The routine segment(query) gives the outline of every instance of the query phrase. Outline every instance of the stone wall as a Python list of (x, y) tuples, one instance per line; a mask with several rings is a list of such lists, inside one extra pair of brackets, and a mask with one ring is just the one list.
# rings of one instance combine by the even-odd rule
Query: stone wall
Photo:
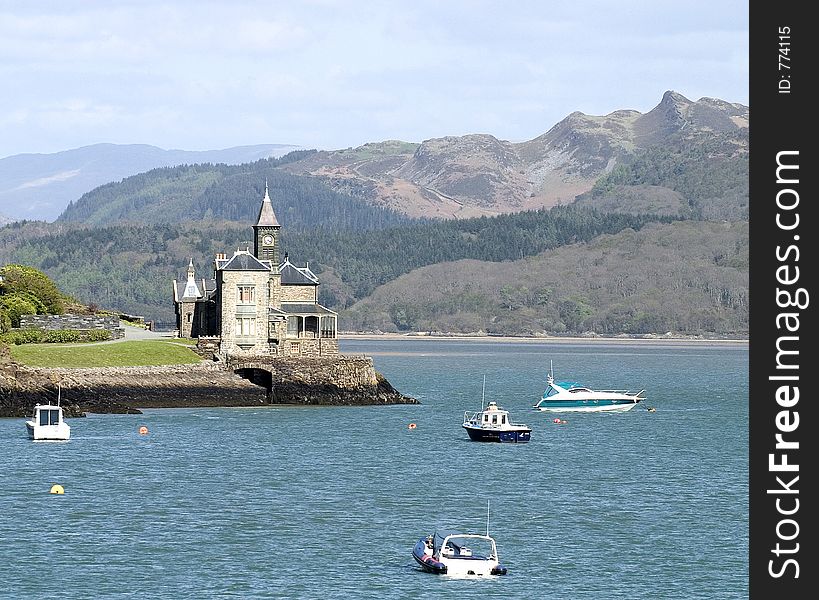
[(142, 408), (219, 406), (258, 406), (267, 403), (267, 391), (214, 362), (204, 361), (198, 364), (148, 367), (121, 367), (56, 369), (18, 367), (15, 373), (16, 384), (0, 391), (0, 416), (29, 416), (34, 403), (56, 398), (57, 383), (61, 389), (61, 401), (70, 416), (78, 416), (85, 412), (98, 413), (139, 413)]
[(317, 286), (303, 285), (282, 285), (280, 292), (280, 302), (296, 302), (313, 303), (317, 302)]
[(87, 331), (95, 329), (104, 329), (111, 332), (111, 339), (122, 339), (125, 335), (125, 330), (120, 325), (120, 317), (111, 315), (88, 315), (65, 314), (61, 315), (25, 315), (21, 317), (20, 329), (65, 330)]
[(376, 385), (378, 380), (372, 357), (360, 356), (339, 355), (330, 357), (256, 357), (258, 358), (237, 356), (228, 360), (227, 365), (228, 369), (259, 369), (269, 371), (274, 385), (287, 382), (311, 385), (334, 385), (338, 387), (351, 389), (366, 386)]
[(215, 355), (218, 355), (220, 347), (220, 338), (217, 336), (207, 336), (209, 337), (200, 336), (197, 340), (196, 346), (194, 351), (205, 359), (213, 360)]
[(415, 399), (399, 393), (375, 370), (371, 357), (348, 356), (305, 358), (281, 358), (261, 357), (257, 360), (242, 362), (239, 357), (228, 364), (206, 360), (193, 365), (56, 369), (23, 367), (12, 362), (7, 354), (0, 357), (0, 417), (29, 417), (34, 404), (56, 398), (57, 385), (60, 385), (62, 402), (68, 416), (81, 416), (85, 413), (139, 413), (141, 408), (258, 406), (266, 404), (345, 405), (399, 404), (418, 403)]
[(255, 361), (249, 357), (236, 357), (228, 360), (227, 367), (260, 384), (269, 386), (268, 402), (275, 404), (364, 405), (381, 404), (410, 404), (417, 403), (416, 399), (401, 394), (381, 375), (376, 371), (371, 357), (361, 356), (338, 355), (317, 357), (258, 357)]
[[(221, 352), (243, 351), (241, 346), (248, 346), (252, 348), (266, 348), (268, 335), (268, 318), (269, 296), (268, 284), (270, 275), (268, 271), (219, 271), (217, 276), (221, 291)], [(240, 337), (236, 329), (236, 320), (238, 316), (253, 319), (255, 324), (254, 333), (248, 337)], [(238, 286), (251, 286), (255, 288), (253, 304), (238, 304)]]
[(290, 338), (283, 341), (281, 345), (282, 354), (289, 356), (316, 357), (330, 355), (338, 355), (339, 351), (338, 340), (334, 338)]

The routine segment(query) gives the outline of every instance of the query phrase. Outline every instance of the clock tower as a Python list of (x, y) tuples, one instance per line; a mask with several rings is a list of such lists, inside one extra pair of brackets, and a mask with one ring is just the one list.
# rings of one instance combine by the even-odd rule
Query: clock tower
[(266, 181), (265, 186), (265, 193), (258, 216), (257, 223), (253, 226), (254, 232), (254, 253), (256, 257), (261, 260), (270, 260), (273, 266), (277, 267), (279, 263), (278, 242), (281, 227), (274, 213), (268, 191), (268, 186)]

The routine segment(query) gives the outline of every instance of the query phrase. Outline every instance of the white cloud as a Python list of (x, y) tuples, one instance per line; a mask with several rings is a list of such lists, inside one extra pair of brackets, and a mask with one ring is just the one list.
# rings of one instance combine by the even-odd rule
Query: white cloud
[(50, 152), (98, 142), (149, 143), (165, 147), (204, 149), (254, 143), (282, 143), (333, 148), (386, 139), (417, 140), (480, 131), (505, 139), (529, 139), (544, 132), (574, 109), (601, 115), (620, 108), (652, 109), (666, 89), (674, 89), (694, 99), (703, 95), (748, 103), (748, 6), (736, 0), (692, 0), (684, 5), (635, 0), (616, 3), (589, 0), (496, 2), (485, 0), (399, 3), (323, 0), (282, 3), (248, 0), (231, 2), (180, 0), (115, 3), (69, 0), (59, 3), (27, 3), (10, 11), (0, 7), (0, 76), (8, 92), (0, 95), (0, 156), (25, 152)]
[(14, 188), (15, 190), (37, 187), (41, 187), (53, 183), (67, 180), (75, 176), (80, 173), (80, 169), (72, 170), (60, 172), (48, 177), (40, 178), (26, 182)]

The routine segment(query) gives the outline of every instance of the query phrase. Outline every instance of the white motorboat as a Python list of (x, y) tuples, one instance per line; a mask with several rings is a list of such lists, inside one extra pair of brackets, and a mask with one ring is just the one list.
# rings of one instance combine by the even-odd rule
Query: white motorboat
[(430, 573), (461, 577), (507, 575), (507, 568), (499, 563), (496, 542), (489, 534), (489, 518), (487, 510), (487, 534), (468, 534), (449, 531), (437, 531), (420, 539), (412, 550), (413, 557), (423, 570)]
[(630, 410), (645, 399), (642, 395), (645, 390), (634, 392), (626, 390), (593, 390), (574, 382), (555, 382), (550, 365), (550, 371), (547, 377), (547, 387), (541, 399), (533, 408), (540, 411), (551, 412), (624, 412)]
[(60, 405), (60, 392), (58, 387), (58, 398), (56, 404), (36, 404), (32, 418), (26, 421), (26, 425), (30, 439), (35, 440), (53, 440), (62, 441), (69, 440), (70, 436), (70, 427), (64, 420), (63, 408)]

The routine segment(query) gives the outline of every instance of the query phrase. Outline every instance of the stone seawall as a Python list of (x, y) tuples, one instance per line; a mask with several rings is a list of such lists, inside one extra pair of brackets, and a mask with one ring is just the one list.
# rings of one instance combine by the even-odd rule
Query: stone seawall
[(124, 329), (121, 325), (119, 316), (108, 315), (88, 315), (65, 314), (61, 315), (23, 315), (20, 319), (20, 329), (60, 330), (71, 330), (85, 332), (97, 329), (109, 330), (112, 339), (122, 339), (125, 335)]
[(34, 404), (56, 399), (59, 383), (62, 403), (68, 416), (80, 416), (86, 412), (99, 413), (139, 413), (141, 408), (224, 406), (257, 406), (267, 404), (359, 405), (417, 403), (417, 401), (398, 392), (375, 370), (369, 357), (339, 357), (335, 358), (293, 359), (276, 359), (275, 364), (266, 366), (248, 363), (227, 365), (210, 361), (189, 365), (146, 367), (120, 367), (61, 369), (30, 368), (3, 361), (0, 377), (0, 417), (29, 417)]

